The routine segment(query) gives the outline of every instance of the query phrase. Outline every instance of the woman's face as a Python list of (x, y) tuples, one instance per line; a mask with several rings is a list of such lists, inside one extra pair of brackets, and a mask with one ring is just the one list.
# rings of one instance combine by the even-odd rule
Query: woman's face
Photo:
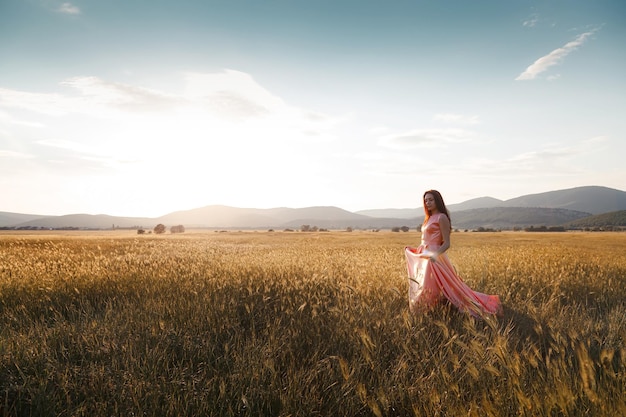
[(437, 210), (436, 204), (434, 196), (430, 193), (427, 193), (424, 197), (424, 204), (428, 211), (432, 213), (432, 212)]

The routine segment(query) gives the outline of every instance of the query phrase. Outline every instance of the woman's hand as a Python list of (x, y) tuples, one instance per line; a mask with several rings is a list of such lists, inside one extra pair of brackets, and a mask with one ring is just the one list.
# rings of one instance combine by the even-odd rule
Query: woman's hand
[(438, 254), (435, 252), (430, 251), (426, 251), (419, 254), (420, 258), (427, 259), (430, 261), (435, 262), (437, 261)]

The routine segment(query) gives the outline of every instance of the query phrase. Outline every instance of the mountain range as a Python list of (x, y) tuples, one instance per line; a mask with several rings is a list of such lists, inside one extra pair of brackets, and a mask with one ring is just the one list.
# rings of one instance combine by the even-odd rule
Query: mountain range
[[(424, 215), (422, 207), (400, 209), (396, 208), (368, 210), (352, 212), (333, 206), (321, 206), (302, 208), (273, 208), (267, 209), (243, 208), (215, 205), (188, 210), (173, 212), (157, 218), (143, 217), (123, 217), (104, 215), (73, 214), (54, 216), (0, 212), (0, 227), (14, 229), (44, 228), (59, 229), (64, 228), (85, 229), (140, 228), (152, 229), (158, 223), (168, 226), (181, 224), (188, 228), (245, 229), (299, 229), (303, 224), (328, 229), (386, 229), (405, 226), (414, 227), (422, 222)], [(464, 229), (488, 228), (505, 229), (534, 226), (556, 226), (568, 224), (588, 217), (626, 210), (626, 192), (601, 186), (585, 186), (517, 197), (509, 200), (501, 200), (490, 197), (483, 197), (448, 206), (452, 219), (453, 227)]]

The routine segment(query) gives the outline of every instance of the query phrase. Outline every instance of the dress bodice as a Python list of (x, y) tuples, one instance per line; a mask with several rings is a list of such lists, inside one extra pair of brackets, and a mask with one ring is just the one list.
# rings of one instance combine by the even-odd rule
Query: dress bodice
[(434, 250), (440, 247), (443, 243), (440, 225), (439, 220), (440, 216), (445, 215), (441, 213), (438, 213), (431, 216), (426, 224), (423, 224), (421, 228), (422, 235), (421, 240), (421, 245), (422, 245), (429, 249)]

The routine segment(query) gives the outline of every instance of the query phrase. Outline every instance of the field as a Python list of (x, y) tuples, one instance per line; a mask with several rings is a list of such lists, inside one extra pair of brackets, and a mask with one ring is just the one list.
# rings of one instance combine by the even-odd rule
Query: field
[(596, 416), (626, 416), (626, 233), (454, 233), (449, 256), (466, 282), (476, 290), (500, 295), (505, 308), (504, 317), (475, 320), (444, 304), (428, 314), (413, 316), (408, 313), (403, 246), (419, 242), (419, 234), (382, 232), (190, 232), (179, 235), (137, 235), (130, 232), (0, 234), (0, 416)]

